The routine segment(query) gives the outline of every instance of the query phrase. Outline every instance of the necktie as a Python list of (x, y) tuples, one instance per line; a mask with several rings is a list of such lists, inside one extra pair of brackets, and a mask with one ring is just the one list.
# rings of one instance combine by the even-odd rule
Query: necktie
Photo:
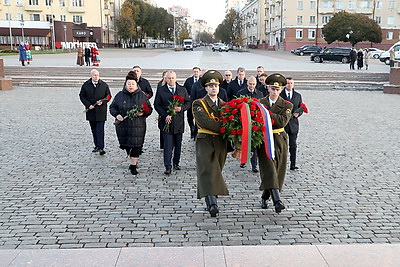
[(173, 95), (175, 92), (175, 91), (174, 87), (170, 87), (170, 90)]
[(194, 78), (194, 79), (195, 84), (198, 80), (197, 78)]
[(242, 82), (243, 81), (239, 80), (239, 85), (242, 86)]
[(289, 99), (291, 99), (290, 94), (289, 92), (287, 95), (288, 100)]

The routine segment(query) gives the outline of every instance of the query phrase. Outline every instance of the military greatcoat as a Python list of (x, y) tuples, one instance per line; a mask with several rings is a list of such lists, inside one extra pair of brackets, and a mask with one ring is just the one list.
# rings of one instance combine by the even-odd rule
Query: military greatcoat
[[(222, 122), (219, 121), (210, 117), (206, 110), (207, 109), (212, 116), (219, 117), (218, 107), (224, 102), (218, 97), (218, 106), (214, 104), (214, 103), (208, 95), (202, 99), (198, 99), (193, 102), (192, 109), (195, 121), (199, 129), (196, 139), (196, 156), (197, 178), (197, 196), (199, 199), (208, 195), (229, 195), (228, 190), (222, 175), (222, 170), (225, 164), (227, 153), (227, 144), (220, 134), (219, 130), (222, 126)], [(206, 108), (205, 108), (201, 102), (205, 104)]]
[[(257, 151), (259, 159), (259, 164), (261, 180), (260, 190), (277, 189), (281, 190), (283, 185), (286, 172), (286, 168), (288, 153), (288, 135), (284, 130), (273, 134), (274, 139), (275, 159), (271, 160), (266, 156), (264, 143), (259, 147)], [(269, 95), (259, 100), (263, 104), (272, 112), (271, 118), (274, 122), (271, 129), (275, 130), (284, 128), (288, 123), (291, 117), (291, 113), (293, 106), (293, 104), (279, 96), (274, 105), (270, 108)]]

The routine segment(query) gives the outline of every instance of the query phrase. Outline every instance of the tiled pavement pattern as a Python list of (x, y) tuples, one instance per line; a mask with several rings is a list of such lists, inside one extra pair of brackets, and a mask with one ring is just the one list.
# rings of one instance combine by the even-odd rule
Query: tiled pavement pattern
[[(84, 118), (83, 107), (78, 99), (79, 88), (59, 88), (17, 87), (10, 91), (0, 91), (0, 249), (95, 248), (208, 246), (322, 244), (385, 243), (400, 243), (399, 181), (400, 173), (398, 140), (400, 129), (400, 95), (386, 95), (381, 92), (349, 91), (301, 91), (311, 113), (302, 115), (299, 138), (298, 171), (288, 171), (282, 197), (288, 209), (276, 216), (272, 208), (265, 210), (260, 209), (259, 177), (248, 168), (241, 169), (238, 162), (229, 156), (224, 171), (230, 194), (218, 199), (221, 212), (217, 218), (211, 218), (204, 208), (204, 201), (196, 199), (196, 180), (194, 143), (185, 132), (181, 164), (183, 169), (165, 177), (156, 124), (156, 112), (149, 118), (144, 153), (140, 158), (139, 175), (135, 177), (128, 172), (128, 160), (118, 146), (111, 116), (106, 124), (106, 155), (93, 154), (89, 126)], [(118, 89), (113, 88), (111, 93), (116, 94)]]

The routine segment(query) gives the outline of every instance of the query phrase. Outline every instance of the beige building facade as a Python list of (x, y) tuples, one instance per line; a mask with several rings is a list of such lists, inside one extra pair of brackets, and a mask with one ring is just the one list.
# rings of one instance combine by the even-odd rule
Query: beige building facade
[(117, 34), (115, 30), (115, 15), (118, 11), (123, 1), (121, 0), (13, 0), (0, 0), (0, 46), (9, 46), (11, 43), (16, 44), (23, 40), (27, 41), (33, 45), (43, 48), (52, 48), (54, 39), (54, 46), (61, 49), (61, 42), (95, 42), (100, 47), (116, 46), (117, 42)]
[(243, 25), (243, 33), (245, 38), (244, 40), (244, 44), (253, 47), (257, 47), (261, 45), (266, 45), (265, 22), (264, 1), (265, 0), (251, 0), (241, 9), (240, 14), (242, 19)]
[[(323, 26), (327, 23), (334, 14), (341, 11), (364, 14), (373, 19), (378, 23), (382, 30), (382, 43), (378, 44), (364, 43), (357, 44), (360, 47), (374, 47), (386, 49), (399, 40), (400, 36), (400, 0), (265, 0), (265, 29), (266, 39), (269, 47), (279, 47), (288, 50), (304, 45), (318, 45), (323, 47), (328, 45), (323, 38), (322, 31)], [(336, 42), (330, 45), (341, 46), (349, 46), (349, 43), (344, 43)]]

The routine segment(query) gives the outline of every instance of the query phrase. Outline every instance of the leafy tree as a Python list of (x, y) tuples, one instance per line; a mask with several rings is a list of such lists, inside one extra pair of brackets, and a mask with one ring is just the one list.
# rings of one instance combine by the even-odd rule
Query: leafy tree
[(121, 39), (125, 41), (129, 41), (135, 34), (135, 22), (133, 18), (133, 13), (135, 9), (135, 7), (129, 2), (127, 1), (122, 4), (120, 16), (116, 19), (116, 24), (118, 33)]
[(360, 14), (353, 14), (343, 11), (336, 13), (324, 27), (322, 30), (325, 39), (328, 44), (332, 43), (336, 41), (350, 42), (353, 46), (359, 42), (368, 41), (376, 43), (380, 43), (382, 40), (382, 36), (381, 29), (377, 23), (373, 20), (364, 15)]
[(203, 43), (213, 43), (215, 40), (211, 34), (207, 32), (204, 31), (204, 32), (199, 33), (196, 39), (197, 40)]
[(243, 41), (242, 25), (241, 21), (240, 14), (233, 9), (231, 9), (226, 15), (222, 23), (218, 25), (215, 31), (214, 35), (216, 39), (226, 43), (235, 43), (241, 45), (242, 45)]

